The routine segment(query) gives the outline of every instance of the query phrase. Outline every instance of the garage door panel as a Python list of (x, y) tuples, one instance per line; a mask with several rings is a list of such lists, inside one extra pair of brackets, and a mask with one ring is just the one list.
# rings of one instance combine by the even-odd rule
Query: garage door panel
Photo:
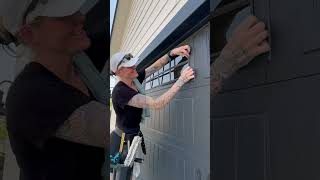
[(213, 144), (213, 155), (212, 153), (213, 158), (213, 162), (210, 163), (213, 167), (213, 175), (214, 179), (221, 180), (234, 180), (235, 172), (234, 162), (235, 160), (234, 153), (235, 155), (234, 149), (234, 145), (235, 141), (234, 134), (235, 129), (234, 125), (234, 121), (230, 120), (229, 121), (225, 120), (216, 120), (212, 123), (214, 123), (214, 135), (211, 143)]
[(305, 47), (303, 52), (307, 53), (311, 51), (319, 51), (320, 49), (320, 34), (319, 36), (320, 28), (320, 23), (316, 22), (315, 21), (316, 17), (320, 17), (320, 2), (317, 0), (307, 0), (309, 1), (305, 1), (304, 3), (306, 7), (305, 8), (309, 10), (306, 13), (308, 17), (304, 19), (304, 22), (308, 28), (303, 28), (302, 31), (303, 31), (305, 36), (306, 36), (304, 43)]
[[(189, 82), (181, 89), (164, 109), (158, 110), (151, 109), (151, 117), (140, 125), (145, 137), (150, 143), (150, 149), (147, 149), (147, 161), (142, 172), (145, 179), (167, 179), (196, 180), (209, 176), (210, 127), (209, 82), (209, 37), (209, 25), (206, 25), (181, 44), (190, 44), (192, 48), (192, 54), (189, 63), (191, 67), (195, 68), (197, 74), (195, 79)], [(171, 87), (178, 76), (182, 68), (177, 68), (173, 66), (185, 61), (179, 59), (175, 59), (178, 61), (170, 62), (173, 68), (169, 78), (165, 85), (159, 80), (160, 76), (153, 80), (151, 78), (147, 91), (147, 95), (156, 98), (160, 96), (167, 91)], [(151, 82), (157, 82), (156, 86), (153, 88)]]
[[(272, 59), (268, 68), (267, 82), (273, 82), (281, 80), (286, 80), (320, 73), (319, 67), (320, 63), (319, 59), (320, 37), (319, 33), (320, 27), (320, 22), (314, 20), (319, 14), (319, 6), (317, 1), (309, 0), (302, 2), (298, 0), (287, 0), (274, 3), (272, 0), (270, 4), (272, 11), (271, 19), (272, 47)], [(283, 13), (283, 7), (286, 7), (286, 13)]]
[(244, 117), (238, 120), (237, 124), (238, 128), (238, 138), (239, 150), (238, 155), (239, 159), (238, 168), (238, 180), (251, 180), (262, 179), (260, 180), (266, 179), (267, 161), (266, 163), (267, 155), (266, 129), (267, 131), (266, 122), (263, 117), (247, 116), (249, 117)]
[(320, 135), (320, 124), (319, 120), (320, 116), (318, 95), (320, 90), (320, 75), (306, 78), (300, 78), (272, 85), (273, 92), (273, 96), (270, 100), (272, 104), (270, 108), (269, 114), (271, 134), (271, 162), (273, 179), (279, 180), (282, 179), (293, 179), (291, 180), (306, 179), (315, 180), (320, 178), (319, 170), (320, 166), (320, 157), (319, 153), (320, 149), (320, 145), (319, 141)]
[(211, 103), (210, 107), (211, 111), (210, 117), (220, 117), (240, 115), (247, 114), (257, 114), (265, 112), (268, 106), (267, 106), (269, 96), (270, 98), (271, 92), (269, 88), (268, 90), (268, 86), (260, 86), (262, 87), (257, 87), (246, 89), (231, 92), (223, 93), (211, 97)]
[(268, 153), (267, 149), (268, 145), (267, 138), (267, 122), (263, 114), (259, 115), (251, 115), (220, 118), (214, 118), (213, 139), (213, 161), (212, 163), (214, 171), (214, 179), (225, 180), (235, 179), (246, 180), (267, 179), (266, 174), (268, 165), (267, 163)]

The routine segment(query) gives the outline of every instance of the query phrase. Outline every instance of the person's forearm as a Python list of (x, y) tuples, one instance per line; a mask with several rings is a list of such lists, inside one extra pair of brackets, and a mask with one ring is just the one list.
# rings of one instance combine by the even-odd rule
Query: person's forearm
[(75, 111), (72, 114), (64, 124), (58, 129), (56, 133), (56, 137), (78, 143), (99, 147), (105, 147), (105, 145), (109, 143), (107, 139), (107, 134), (109, 133), (108, 129), (108, 125), (110, 116), (110, 112), (107, 107), (97, 102), (93, 101), (79, 108)]
[(246, 54), (241, 50), (239, 50), (236, 52), (230, 50), (226, 48), (224, 48), (224, 49), (220, 55), (211, 66), (210, 68), (211, 82), (211, 91), (214, 96), (221, 90), (223, 83), (223, 81), (231, 76), (241, 67), (247, 62), (243, 59), (247, 58)]
[(154, 100), (154, 102), (150, 104), (150, 107), (157, 109), (163, 108), (164, 107), (170, 102), (180, 89), (184, 83), (183, 83), (181, 79), (178, 79), (170, 89), (162, 95)]
[(163, 56), (150, 66), (148, 68), (147, 67), (145, 71), (146, 73), (146, 77), (148, 77), (159, 70), (168, 63), (170, 59), (168, 55), (166, 54)]
[(218, 73), (217, 72), (215, 69), (214, 63), (213, 65), (212, 63), (210, 75), (210, 80), (211, 92), (213, 96), (217, 95), (220, 90), (221, 90), (223, 83), (223, 77)]
[(169, 90), (162, 95), (160, 97), (156, 98), (151, 97), (140, 94), (139, 94), (135, 96), (129, 101), (128, 105), (131, 106), (139, 108), (145, 108), (160, 109), (166, 106), (173, 98), (184, 84), (183, 80), (179, 78)]

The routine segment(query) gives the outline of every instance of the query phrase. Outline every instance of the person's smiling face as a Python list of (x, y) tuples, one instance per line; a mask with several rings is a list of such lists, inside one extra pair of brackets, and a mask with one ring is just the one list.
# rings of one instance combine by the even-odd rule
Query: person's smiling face
[(65, 54), (74, 54), (88, 48), (90, 46), (91, 42), (83, 28), (85, 20), (85, 16), (78, 12), (72, 15), (63, 17), (38, 17), (34, 24), (31, 24), (31, 28), (32, 34), (31, 36), (27, 38), (27, 43), (33, 47), (41, 51), (48, 52), (55, 52)]

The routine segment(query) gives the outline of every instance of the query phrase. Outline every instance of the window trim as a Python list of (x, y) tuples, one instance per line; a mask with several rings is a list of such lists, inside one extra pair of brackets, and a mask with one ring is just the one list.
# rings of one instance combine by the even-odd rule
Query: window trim
[[(188, 59), (184, 59), (180, 56), (178, 57), (168, 62), (166, 65), (169, 64), (169, 68), (165, 70), (165, 66), (162, 67), (161, 70), (158, 71), (154, 73), (145, 80), (144, 85), (145, 83), (145, 88), (146, 90), (150, 90), (160, 86), (162, 86), (174, 83), (178, 78), (173, 75), (173, 77), (172, 78), (172, 73), (175, 73), (175, 69), (181, 67), (180, 73), (182, 69), (186, 64), (189, 64), (189, 60)], [(169, 80), (170, 81), (163, 82), (164, 76), (168, 75), (168, 74), (170, 75)], [(159, 82), (158, 83), (155, 87), (154, 84), (153, 84), (155, 80)], [(177, 60), (179, 57), (182, 59), (176, 64)], [(146, 84), (150, 83), (150, 88), (147, 88), (148, 85)], [(173, 61), (173, 65), (172, 67), (172, 63)]]

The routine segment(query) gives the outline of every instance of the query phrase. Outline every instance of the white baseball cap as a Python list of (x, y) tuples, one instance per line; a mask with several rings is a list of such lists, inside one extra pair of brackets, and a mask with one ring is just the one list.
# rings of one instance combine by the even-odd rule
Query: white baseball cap
[[(114, 73), (119, 69), (122, 67), (131, 67), (137, 64), (137, 63), (139, 59), (138, 57), (130, 57), (129, 54), (124, 53), (122, 52), (118, 52), (111, 57), (110, 62), (110, 69), (112, 73)], [(129, 57), (126, 57), (127, 56)]]
[(62, 17), (71, 15), (79, 11), (83, 14), (85, 14), (96, 4), (98, 0), (0, 0), (0, 14), (2, 21), (2, 26), (8, 30), (12, 35), (16, 35), (22, 25), (23, 25), (24, 17), (27, 24), (34, 20), (37, 16), (56, 17)]

